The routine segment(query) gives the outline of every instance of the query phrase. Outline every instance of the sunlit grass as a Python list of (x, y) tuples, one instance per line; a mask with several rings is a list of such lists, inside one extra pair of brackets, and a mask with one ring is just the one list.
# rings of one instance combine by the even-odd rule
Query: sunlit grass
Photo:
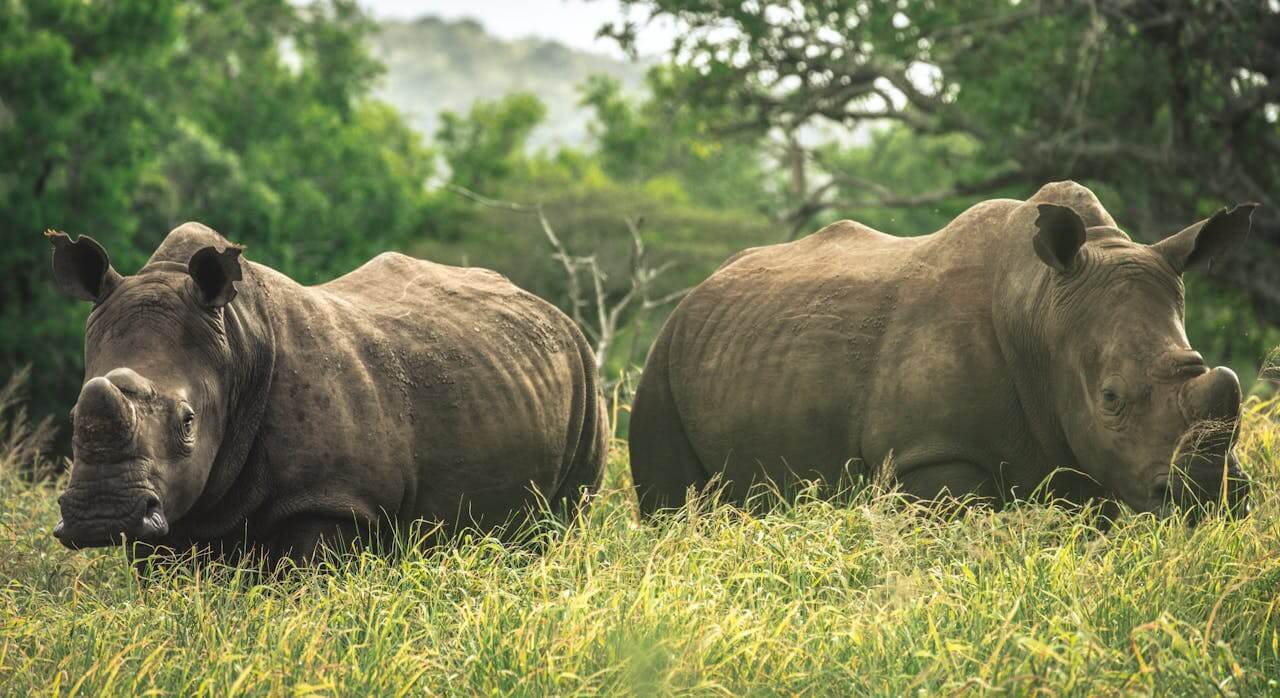
[(936, 516), (913, 511), (890, 495), (856, 494), (838, 505), (808, 499), (760, 517), (702, 503), (653, 525), (636, 523), (622, 451), (612, 454), (606, 492), (578, 526), (545, 525), (544, 546), (510, 548), (485, 538), (384, 559), (365, 555), (276, 579), (221, 565), (183, 566), (137, 579), (120, 551), (65, 552), (48, 533), (56, 518), (55, 486), (23, 483), (0, 458), (0, 695), (295, 695), (791, 693), (893, 696), (960, 692), (1207, 695), (1280, 695), (1280, 499), (1280, 402), (1249, 402), (1239, 453), (1256, 480), (1254, 513), (1242, 521), (1211, 520), (1195, 528), (1149, 516), (1124, 515), (1108, 533), (1096, 530), (1095, 518), (1031, 504), (1000, 513)]

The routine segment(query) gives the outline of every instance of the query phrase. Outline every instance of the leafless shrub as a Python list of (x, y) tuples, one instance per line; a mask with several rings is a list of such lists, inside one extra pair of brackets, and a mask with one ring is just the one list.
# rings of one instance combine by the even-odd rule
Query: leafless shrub
[(689, 287), (654, 297), (655, 282), (672, 267), (672, 262), (653, 267), (647, 261), (647, 251), (641, 232), (641, 220), (630, 217), (624, 219), (631, 237), (629, 268), (629, 288), (620, 296), (611, 299), (605, 288), (608, 277), (598, 259), (597, 253), (582, 255), (570, 251), (549, 221), (541, 204), (531, 205), (493, 199), (456, 185), (449, 185), (449, 190), (486, 207), (536, 216), (551, 250), (551, 257), (560, 264), (567, 286), (567, 302), (570, 316), (593, 344), (597, 369), (602, 367), (618, 335), (620, 324), (628, 310), (635, 310), (636, 316), (673, 303), (688, 293)]
[(50, 415), (35, 423), (30, 421), (25, 404), (26, 400), (26, 389), (30, 373), (29, 367), (24, 367), (13, 374), (0, 390), (0, 469), (22, 473), (37, 481), (50, 478), (56, 475), (56, 465), (49, 457), (56, 430)]
[(1272, 349), (1264, 359), (1258, 373), (1258, 380), (1264, 380), (1280, 383), (1280, 346)]
[(874, 492), (878, 494), (884, 494), (892, 491), (897, 488), (895, 454), (891, 448), (886, 455), (879, 468), (874, 470), (870, 484)]

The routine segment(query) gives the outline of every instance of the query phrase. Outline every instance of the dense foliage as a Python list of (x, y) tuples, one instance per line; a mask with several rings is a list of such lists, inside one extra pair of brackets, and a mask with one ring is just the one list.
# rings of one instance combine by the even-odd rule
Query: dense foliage
[[(1232, 200), (1269, 200), (1276, 187), (1277, 99), (1271, 43), (1280, 12), (1254, 4), (1219, 13), (1222, 2), (1192, 3), (1159, 16), (1127, 3), (852, 1), (727, 3), (631, 0), (633, 10), (677, 17), (689, 31), (636, 92), (625, 79), (597, 75), (582, 82), (568, 107), (558, 86), (550, 95), (517, 93), (439, 115), (435, 134), (417, 134), (399, 111), (373, 97), (383, 71), (369, 43), (373, 36), (398, 71), (390, 93), (409, 109), (423, 41), (447, 54), (442, 37), (454, 38), (461, 56), (430, 65), (464, 65), (493, 50), (474, 25), (424, 21), (377, 28), (350, 0), (295, 4), (283, 0), (83, 3), (72, 0), (0, 0), (0, 245), (0, 374), (32, 364), (35, 412), (64, 412), (80, 381), (81, 323), (88, 308), (55, 295), (47, 273), (46, 227), (98, 238), (122, 273), (135, 272), (165, 232), (185, 220), (201, 220), (248, 247), (248, 254), (309, 284), (345, 272), (382, 249), (399, 249), (449, 263), (490, 266), (565, 307), (567, 282), (528, 206), (540, 205), (573, 254), (597, 256), (610, 299), (626, 293), (633, 269), (630, 223), (640, 227), (654, 268), (674, 264), (656, 283), (663, 294), (695, 284), (735, 250), (803, 234), (834, 218), (849, 216), (895, 234), (930, 233), (976, 200), (1001, 195), (1025, 197), (1047, 180), (1075, 177), (1094, 187), (1135, 237), (1152, 240)], [(1280, 341), (1273, 304), (1280, 267), (1275, 206), (1267, 206), (1248, 251), (1214, 267), (1211, 279), (1190, 279), (1189, 335), (1212, 360), (1229, 362), (1249, 383), (1262, 354)], [(641, 360), (664, 311), (629, 310), (606, 364), (611, 379)], [(583, 60), (534, 42), (517, 43), (499, 61), (554, 66), (578, 76)], [(538, 134), (568, 109), (590, 121), (588, 142), (542, 147)], [(524, 211), (476, 204), (456, 189), (527, 206)], [(639, 26), (613, 27), (625, 45)]]
[(434, 166), (429, 153), (390, 107), (361, 99), (381, 69), (368, 55), (362, 39), (373, 26), (348, 2), (314, 3), (300, 9), (283, 0), (87, 3), (74, 0), (4, 1), (0, 17), (0, 187), (0, 241), (7, 252), (0, 264), (0, 359), (5, 369), (33, 364), (37, 410), (69, 406), (79, 380), (80, 325), (89, 308), (54, 295), (48, 272), (49, 248), (39, 235), (46, 227), (91, 236), (104, 244), (121, 273), (134, 272), (167, 231), (185, 220), (201, 220), (249, 247), (251, 256), (308, 282), (348, 269), (379, 250), (402, 245), (423, 226), (426, 198), (422, 183)]
[[(1247, 248), (1209, 270), (1215, 284), (1193, 288), (1192, 342), (1232, 353), (1216, 355), (1249, 369), (1280, 339), (1280, 201), (1280, 56), (1280, 6), (1273, 2), (1012, 1), (940, 2), (933, 0), (766, 0), (732, 3), (699, 0), (623, 0), (634, 15), (608, 30), (629, 47), (648, 18), (674, 19), (686, 29), (669, 57), (676, 76), (658, 96), (660, 100), (736, 117), (718, 124), (722, 130), (782, 133), (796, 152), (790, 156), (793, 231), (806, 231), (816, 215), (885, 218), (867, 209), (897, 211), (933, 229), (959, 206), (996, 195), (1026, 196), (1046, 181), (1073, 178), (1096, 188), (1111, 211), (1136, 239), (1147, 242), (1162, 238), (1223, 205), (1246, 201), (1262, 202)], [(837, 145), (804, 146), (796, 136), (821, 125), (848, 132), (887, 122), (896, 123), (906, 138), (881, 137), (848, 153)], [(938, 207), (931, 222), (919, 209)]]

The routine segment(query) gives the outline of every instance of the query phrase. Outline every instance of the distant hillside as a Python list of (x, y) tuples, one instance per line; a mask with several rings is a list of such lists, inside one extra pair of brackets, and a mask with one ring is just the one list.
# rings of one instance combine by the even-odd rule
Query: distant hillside
[(446, 21), (431, 16), (413, 21), (387, 21), (373, 38), (374, 50), (389, 70), (377, 95), (399, 108), (416, 128), (429, 136), (435, 133), (441, 110), (466, 111), (476, 99), (493, 99), (518, 90), (535, 94), (548, 105), (546, 124), (533, 136), (534, 145), (583, 143), (587, 137), (588, 114), (578, 107), (579, 95), (576, 88), (591, 74), (605, 74), (617, 78), (627, 87), (638, 90), (646, 68), (608, 57), (571, 49), (557, 42), (535, 39), (509, 41), (489, 35), (480, 23), (470, 20)]

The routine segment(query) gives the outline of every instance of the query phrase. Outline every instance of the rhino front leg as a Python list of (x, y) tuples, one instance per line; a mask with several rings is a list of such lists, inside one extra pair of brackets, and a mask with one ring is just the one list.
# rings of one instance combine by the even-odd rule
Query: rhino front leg
[(896, 479), (902, 492), (913, 498), (925, 501), (940, 501), (950, 498), (958, 500), (967, 506), (980, 506), (999, 505), (1002, 500), (997, 482), (988, 471), (967, 462), (936, 462), (914, 466), (907, 464), (898, 466)]
[(324, 548), (336, 551), (352, 551), (362, 543), (361, 528), (353, 518), (319, 514), (302, 514), (282, 522), (280, 532), (271, 540), (270, 553), (273, 563), (288, 558), (300, 566), (313, 562)]

